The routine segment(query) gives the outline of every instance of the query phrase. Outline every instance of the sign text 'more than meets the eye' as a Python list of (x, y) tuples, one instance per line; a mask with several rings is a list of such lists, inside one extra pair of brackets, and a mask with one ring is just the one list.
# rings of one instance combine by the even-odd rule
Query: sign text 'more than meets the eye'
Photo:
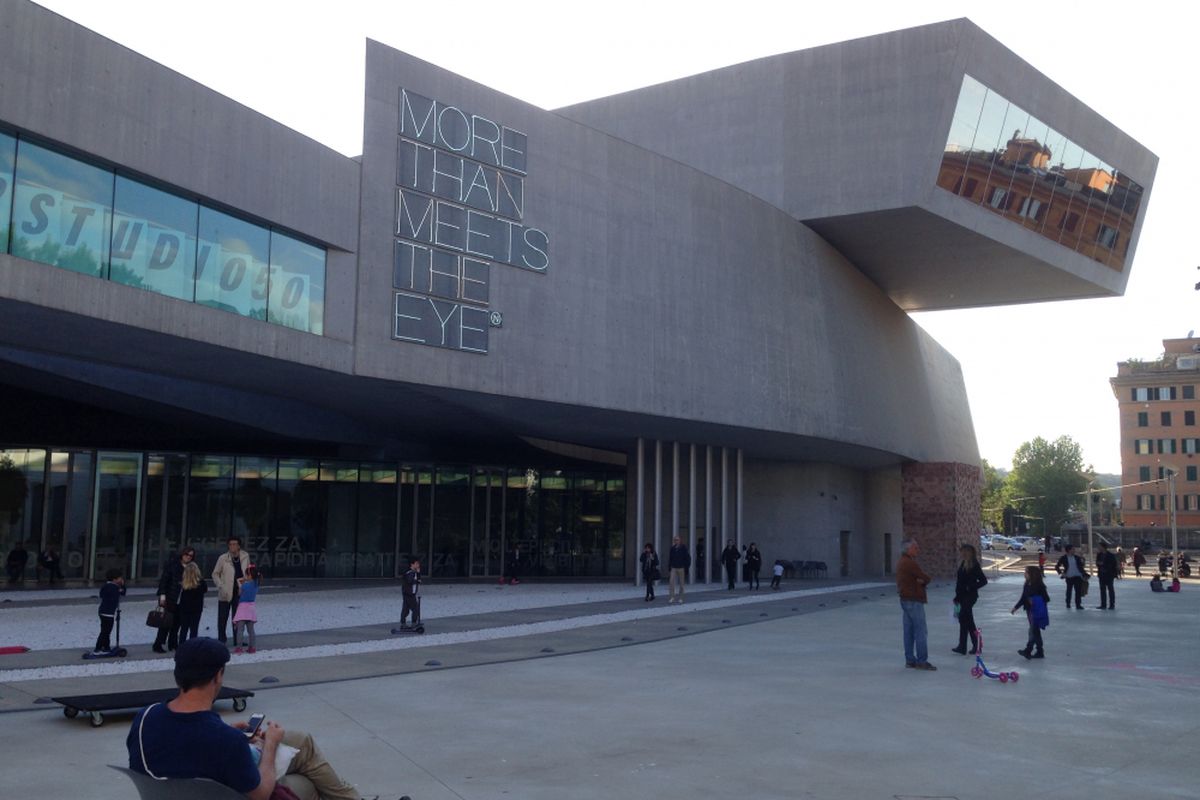
[(489, 327), (498, 327), (504, 317), (489, 308), (492, 264), (501, 264), (543, 274), (550, 266), (548, 234), (525, 223), (525, 185), (527, 173), (527, 138), (524, 133), (479, 116), (401, 88), (399, 92), (398, 149), (393, 281), (395, 292), (394, 339), (476, 353), (488, 353)]

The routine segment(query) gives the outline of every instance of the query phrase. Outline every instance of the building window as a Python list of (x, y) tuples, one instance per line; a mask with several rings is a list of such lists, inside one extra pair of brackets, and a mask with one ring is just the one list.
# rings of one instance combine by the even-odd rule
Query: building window
[(1039, 221), (1043, 218), (1045, 210), (1045, 206), (1042, 202), (1031, 197), (1023, 198), (1018, 213), (1019, 216)]
[(1149, 511), (1154, 509), (1153, 495), (1147, 494), (1140, 494), (1136, 496), (1136, 510), (1142, 510)]
[(1197, 481), (1197, 467), (1194, 465), (1190, 465), (1186, 467), (1186, 480), (1191, 481)]
[(1119, 237), (1117, 229), (1111, 227), (1100, 223), (1098, 227), (1096, 240), (1102, 246), (1111, 249), (1115, 247)]
[(1079, 219), (1079, 215), (1075, 213), (1064, 213), (1059, 222), (1059, 228), (1067, 232), (1074, 232), (1077, 226)]
[(1138, 439), (1134, 441), (1135, 454), (1142, 455), (1147, 455), (1152, 454), (1152, 444), (1150, 439)]
[(988, 199), (988, 204), (994, 209), (1004, 211), (1011, 209), (1015, 200), (1015, 194), (1009, 190), (997, 187), (992, 187)]
[(1147, 402), (1150, 398), (1150, 390), (1146, 387), (1138, 387), (1131, 389), (1131, 400), (1139, 402)]
[(1176, 454), (1176, 440), (1172, 439), (1158, 439), (1158, 454)]
[(1181, 440), (1184, 454), (1197, 454), (1200, 444), (1200, 439), (1194, 438), (1185, 438)]
[(1169, 387), (1157, 387), (1156, 392), (1158, 400), (1176, 400), (1176, 387), (1171, 386)]
[(1182, 388), (1182, 398), (1186, 400), (1195, 399), (1195, 385), (1183, 385)]
[(1137, 417), (1137, 426), (1143, 428), (1148, 426), (1148, 412), (1138, 412)]
[(1144, 465), (1139, 467), (1139, 481), (1145, 482), (1151, 480), (1151, 471), (1149, 466)]
[(1171, 418), (1171, 411), (1164, 411), (1160, 413), (1161, 426), (1165, 427), (1169, 427), (1172, 425)]
[(1200, 510), (1200, 496), (1193, 494), (1184, 495), (1185, 505), (1185, 510), (1192, 511)]
[(206, 207), (201, 203), (142, 183), (125, 176), (25, 140), (0, 133), (0, 253), (9, 245), (11, 219), (11, 252), (15, 256), (320, 335), (322, 334), (326, 251), (266, 227)]
[(1187, 426), (1195, 426), (1195, 411), (1189, 410), (1184, 412), (1184, 424)]

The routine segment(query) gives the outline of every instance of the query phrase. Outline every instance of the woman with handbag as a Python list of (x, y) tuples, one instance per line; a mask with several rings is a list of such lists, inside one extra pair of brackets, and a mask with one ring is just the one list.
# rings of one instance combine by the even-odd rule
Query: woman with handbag
[(179, 636), (178, 604), (182, 586), (183, 573), (186, 565), (194, 561), (196, 551), (191, 547), (185, 547), (177, 560), (173, 560), (164, 565), (158, 586), (158, 604), (165, 612), (152, 648), (157, 654), (176, 650)]

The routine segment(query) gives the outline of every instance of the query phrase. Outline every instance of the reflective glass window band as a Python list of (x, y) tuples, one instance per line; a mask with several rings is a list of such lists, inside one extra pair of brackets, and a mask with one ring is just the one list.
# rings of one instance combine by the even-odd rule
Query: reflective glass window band
[(196, 264), (196, 302), (205, 305), (259, 320), (266, 320), (269, 288), (269, 230), (201, 205)]
[(0, 132), (0, 254), (9, 252), (13, 190), (16, 150), (16, 139), (12, 136)]
[(196, 252), (196, 232), (199, 208), (197, 203), (117, 175), (115, 191), (110, 276), (113, 281), (154, 291), (174, 298), (192, 301), (195, 293), (194, 280)]
[(21, 139), (18, 143), (13, 200), (11, 253), (19, 257), (98, 277), (107, 277), (110, 222), (114, 175), (110, 172)]
[(1091, 258), (1118, 270), (1123, 267), (1143, 191), (1140, 185), (967, 74), (963, 80), (937, 179), (938, 186)]
[(318, 335), (323, 334), (323, 316), (326, 263), (326, 251), (273, 230), (270, 236), (270, 261), (268, 303), (268, 321)]

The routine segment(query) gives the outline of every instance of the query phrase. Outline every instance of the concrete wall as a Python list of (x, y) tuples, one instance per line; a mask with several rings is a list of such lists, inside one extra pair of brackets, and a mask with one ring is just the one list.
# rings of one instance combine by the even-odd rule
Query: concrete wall
[[(791, 434), (860, 445), (914, 459), (978, 460), (959, 365), (877, 288), (824, 241), (778, 208), (702, 172), (516, 100), (382, 45), (370, 43), (367, 58), (367, 95), (356, 373), (487, 394)], [(549, 232), (552, 263), (544, 275), (494, 264), (491, 307), (504, 312), (504, 328), (493, 331), (487, 357), (389, 340), (394, 318), (390, 272), (395, 224), (398, 98), (400, 86), (527, 133), (526, 222)]]

